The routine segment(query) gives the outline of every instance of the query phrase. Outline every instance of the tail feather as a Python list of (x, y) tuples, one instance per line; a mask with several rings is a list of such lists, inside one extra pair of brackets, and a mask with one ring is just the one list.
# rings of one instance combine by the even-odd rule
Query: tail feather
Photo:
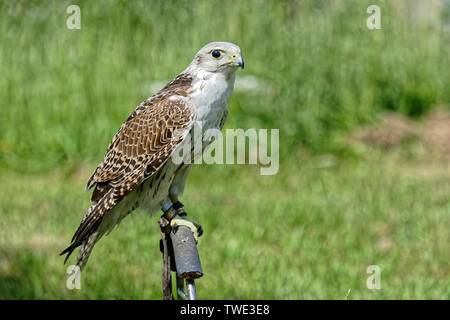
[(79, 266), (82, 271), (87, 262), (90, 255), (95, 244), (99, 239), (99, 233), (100, 232), (96, 231), (94, 232), (88, 236), (86, 240), (84, 240), (80, 248), (77, 259), (77, 266)]
[(67, 253), (66, 258), (65, 256), (64, 264), (66, 263), (69, 257), (72, 253), (76, 247), (71, 244), (70, 246), (65, 249), (59, 254), (60, 256), (63, 255)]
[(69, 246), (60, 253), (60, 255), (67, 254), (64, 261), (65, 264), (69, 257), (77, 247), (81, 246), (77, 261), (77, 265), (84, 267), (95, 243), (99, 238), (98, 229), (106, 212), (110, 210), (113, 206), (114, 194), (111, 188), (99, 202), (92, 205), (88, 210), (88, 211), (74, 235)]
[(100, 200), (93, 208), (85, 217), (81, 223), (78, 229), (75, 233), (71, 241), (78, 244), (76, 245), (81, 245), (82, 241), (91, 233), (97, 229), (100, 224), (102, 219), (106, 212), (112, 208), (115, 204), (114, 199), (114, 189), (110, 189)]

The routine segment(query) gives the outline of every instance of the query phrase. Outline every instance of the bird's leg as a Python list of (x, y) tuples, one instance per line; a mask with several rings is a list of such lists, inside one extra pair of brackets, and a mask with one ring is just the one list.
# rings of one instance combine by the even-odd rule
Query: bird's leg
[(198, 243), (198, 238), (202, 235), (203, 231), (201, 225), (191, 219), (187, 218), (187, 213), (185, 212), (183, 204), (179, 201), (175, 201), (169, 208), (168, 204), (165, 204), (162, 209), (166, 217), (170, 222), (171, 227), (176, 229), (180, 226), (185, 226), (189, 228), (192, 232), (194, 236), (196, 243)]
[(187, 216), (187, 214), (184, 209), (184, 205), (179, 201), (177, 201), (173, 203), (172, 206), (175, 210), (179, 216)]

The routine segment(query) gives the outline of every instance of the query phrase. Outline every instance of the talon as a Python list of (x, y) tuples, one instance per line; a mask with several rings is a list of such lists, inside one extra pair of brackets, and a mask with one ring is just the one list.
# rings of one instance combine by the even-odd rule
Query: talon
[(194, 236), (196, 243), (198, 243), (198, 239), (203, 233), (203, 231), (201, 225), (194, 221), (183, 216), (176, 215), (171, 221), (170, 224), (172, 228), (176, 228), (180, 226), (184, 226), (189, 228), (192, 232)]

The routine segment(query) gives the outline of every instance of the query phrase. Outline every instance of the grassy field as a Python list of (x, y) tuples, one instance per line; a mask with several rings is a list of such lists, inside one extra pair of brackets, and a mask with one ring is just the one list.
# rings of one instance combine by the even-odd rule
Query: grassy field
[[(437, 156), (416, 139), (388, 148), (348, 144), (348, 136), (363, 126), (377, 123), (383, 110), (418, 119), (437, 106), (450, 109), (450, 35), (449, 31), (450, 9), (449, 1), (428, 1), (431, 18), (416, 16), (429, 11), (412, 7), (409, 1), (376, 1), (382, 12), (382, 30), (368, 31), (366, 8), (375, 1), (166, 1), (77, 1), (81, 9), (81, 30), (66, 29), (67, 7), (73, 1), (0, 1), (0, 299), (161, 299), (161, 263), (157, 217), (149, 219), (145, 212), (135, 212), (97, 245), (82, 276), (82, 290), (66, 289), (66, 267), (58, 253), (65, 248), (89, 205), (89, 195), (84, 192), (85, 182), (103, 156), (108, 142), (135, 106), (152, 94), (153, 84), (168, 81), (185, 68), (201, 45), (217, 40), (231, 41), (241, 46), (246, 67), (236, 77), (256, 79), (260, 85), (254, 90), (235, 90), (229, 102), (230, 112), (226, 128), (280, 128), (280, 172), (273, 176), (260, 176), (257, 166), (194, 166), (183, 201), (191, 217), (202, 224), (205, 232), (198, 245), (205, 275), (198, 283), (198, 296), (205, 299), (450, 299), (449, 235), (450, 221), (450, 170), (448, 156)], [(367, 266), (378, 265), (381, 269), (381, 290), (366, 289)], [(442, 3), (436, 11), (431, 10), (432, 4)]]
[[(206, 233), (200, 239), (199, 250), (205, 275), (198, 283), (198, 296), (205, 299), (345, 299), (431, 299), (450, 298), (449, 268), (448, 264), (450, 213), (450, 174), (448, 162), (431, 163), (425, 155), (410, 157), (417, 152), (402, 148), (385, 154), (375, 150), (368, 151), (366, 160), (328, 160), (299, 155), (281, 164), (279, 174), (275, 176), (260, 176), (256, 166), (195, 166), (184, 199), (191, 216), (202, 224)], [(0, 257), (0, 298), (44, 298), (161, 299), (161, 255), (159, 251), (159, 232), (156, 216), (151, 219), (143, 212), (135, 212), (97, 246), (82, 277), (81, 290), (66, 290), (65, 266), (58, 253), (65, 247), (88, 204), (88, 195), (83, 192), (84, 180), (93, 165), (80, 166), (65, 166), (51, 173), (18, 175), (2, 171), (0, 184), (9, 186), (0, 195), (1, 228)], [(378, 265), (381, 269), (381, 290), (366, 289), (368, 265)], [(396, 165), (401, 160), (402, 166)]]
[(366, 28), (367, 8), (373, 1), (287, 1), (281, 4), (277, 1), (248, 1), (244, 3), (216, 1), (112, 1), (104, 2), (80, 1), (81, 30), (66, 29), (66, 9), (70, 1), (49, 1), (44, 5), (39, 1), (2, 1), (0, 25), (0, 75), (0, 100), (3, 104), (0, 113), (0, 163), (20, 171), (42, 171), (68, 160), (81, 161), (98, 160), (112, 136), (134, 107), (149, 96), (152, 82), (170, 80), (187, 66), (199, 48), (210, 41), (227, 40), (240, 44), (247, 67), (239, 75), (255, 76), (268, 85), (267, 91), (234, 94), (230, 102), (234, 116), (229, 118), (228, 126), (232, 128), (279, 128), (282, 133), (283, 154), (291, 147), (306, 145), (312, 152), (341, 151), (339, 132), (351, 130), (362, 123), (374, 121), (381, 110), (392, 110), (417, 117), (436, 105), (450, 101), (448, 69), (450, 50), (449, 33), (443, 31), (444, 20), (439, 17), (420, 23), (414, 19), (406, 1), (380, 2), (382, 13), (382, 30), (370, 31)]

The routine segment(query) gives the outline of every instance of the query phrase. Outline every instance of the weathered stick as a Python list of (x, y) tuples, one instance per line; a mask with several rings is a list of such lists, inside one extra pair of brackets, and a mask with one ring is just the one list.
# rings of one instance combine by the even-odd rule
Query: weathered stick
[(160, 249), (163, 254), (163, 261), (162, 280), (163, 296), (163, 300), (173, 300), (172, 288), (171, 275), (171, 264), (172, 266), (171, 260), (173, 260), (173, 252), (171, 249), (172, 245), (171, 244), (171, 240), (169, 236), (170, 228), (170, 223), (165, 217), (161, 217), (158, 222), (159, 226), (160, 226), (161, 232)]

